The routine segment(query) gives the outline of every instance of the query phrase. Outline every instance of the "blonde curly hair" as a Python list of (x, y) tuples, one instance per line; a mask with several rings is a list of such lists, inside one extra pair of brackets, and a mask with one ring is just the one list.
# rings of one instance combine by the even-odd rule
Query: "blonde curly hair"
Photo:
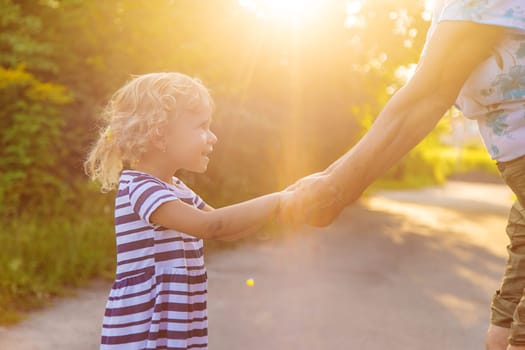
[(131, 166), (146, 150), (151, 139), (159, 135), (159, 131), (166, 125), (168, 118), (176, 117), (184, 113), (194, 113), (213, 110), (213, 101), (208, 90), (199, 80), (180, 73), (170, 72), (162, 72), (135, 76), (122, 87), (114, 93), (103, 113), (105, 124), (101, 129), (99, 137), (92, 147), (84, 164), (86, 174), (94, 181), (100, 182), (102, 192), (107, 192), (115, 188), (118, 183), (120, 173), (124, 167)]

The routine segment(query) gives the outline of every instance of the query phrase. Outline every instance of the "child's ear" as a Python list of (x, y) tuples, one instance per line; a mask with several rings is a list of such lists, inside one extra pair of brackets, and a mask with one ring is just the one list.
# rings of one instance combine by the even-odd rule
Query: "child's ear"
[(166, 152), (167, 144), (166, 140), (165, 133), (156, 128), (150, 140), (152, 145), (161, 152)]

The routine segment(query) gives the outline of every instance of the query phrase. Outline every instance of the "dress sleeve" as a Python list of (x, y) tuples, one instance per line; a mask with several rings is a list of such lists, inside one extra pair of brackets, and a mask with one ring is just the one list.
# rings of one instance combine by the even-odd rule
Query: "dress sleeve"
[(201, 209), (205, 207), (206, 206), (206, 202), (203, 200), (202, 199), (200, 196), (196, 195), (195, 199), (195, 203), (197, 207), (197, 208)]
[(180, 200), (182, 200), (188, 204), (192, 205), (198, 208), (199, 209), (201, 209), (205, 207), (207, 203), (198, 195), (182, 181), (175, 177), (174, 176), (174, 181), (180, 186), (184, 188), (186, 192), (190, 195), (190, 198), (185, 198)]
[(447, 21), (468, 21), (483, 24), (501, 26), (525, 31), (525, 1), (521, 0), (447, 0), (438, 18), (438, 22)]
[(171, 201), (179, 199), (174, 191), (170, 190), (167, 186), (151, 178), (144, 177), (135, 179), (130, 185), (130, 193), (129, 191), (130, 202), (134, 212), (143, 220), (151, 224), (150, 219), (151, 214), (162, 204)]

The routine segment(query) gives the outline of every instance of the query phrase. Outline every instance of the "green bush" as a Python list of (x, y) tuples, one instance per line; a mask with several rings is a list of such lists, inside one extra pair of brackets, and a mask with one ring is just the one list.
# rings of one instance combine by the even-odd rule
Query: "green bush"
[(462, 148), (457, 148), (446, 146), (436, 146), (432, 147), (418, 146), (411, 152), (404, 157), (400, 163), (395, 166), (384, 176), (373, 185), (373, 189), (398, 188), (416, 188), (430, 185), (443, 184), (449, 176), (467, 173), (479, 172), (496, 177), (499, 174), (495, 163), (489, 156), (486, 150), (481, 146)]

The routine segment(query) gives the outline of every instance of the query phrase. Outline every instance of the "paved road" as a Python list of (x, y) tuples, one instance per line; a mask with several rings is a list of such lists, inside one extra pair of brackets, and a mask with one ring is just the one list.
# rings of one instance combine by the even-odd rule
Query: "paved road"
[[(268, 239), (261, 235), (258, 242), (208, 256), (210, 345), (211, 350), (325, 349), (394, 350), (482, 349), (491, 294), (498, 285), (504, 262), (506, 239), (504, 231), (506, 214), (511, 203), (511, 194), (501, 185), (452, 182), (443, 187), (415, 191), (383, 192), (346, 210), (334, 224), (324, 229), (307, 228), (287, 233), (283, 239)], [(95, 282), (91, 288), (79, 291), (77, 297), (60, 300), (54, 307), (33, 314), (27, 321), (8, 329), (0, 329), (0, 349), (60, 350), (64, 349), (89, 350), (97, 348), (100, 320), (109, 286), (103, 282)], [(244, 284), (249, 277), (256, 282), (252, 288)]]

